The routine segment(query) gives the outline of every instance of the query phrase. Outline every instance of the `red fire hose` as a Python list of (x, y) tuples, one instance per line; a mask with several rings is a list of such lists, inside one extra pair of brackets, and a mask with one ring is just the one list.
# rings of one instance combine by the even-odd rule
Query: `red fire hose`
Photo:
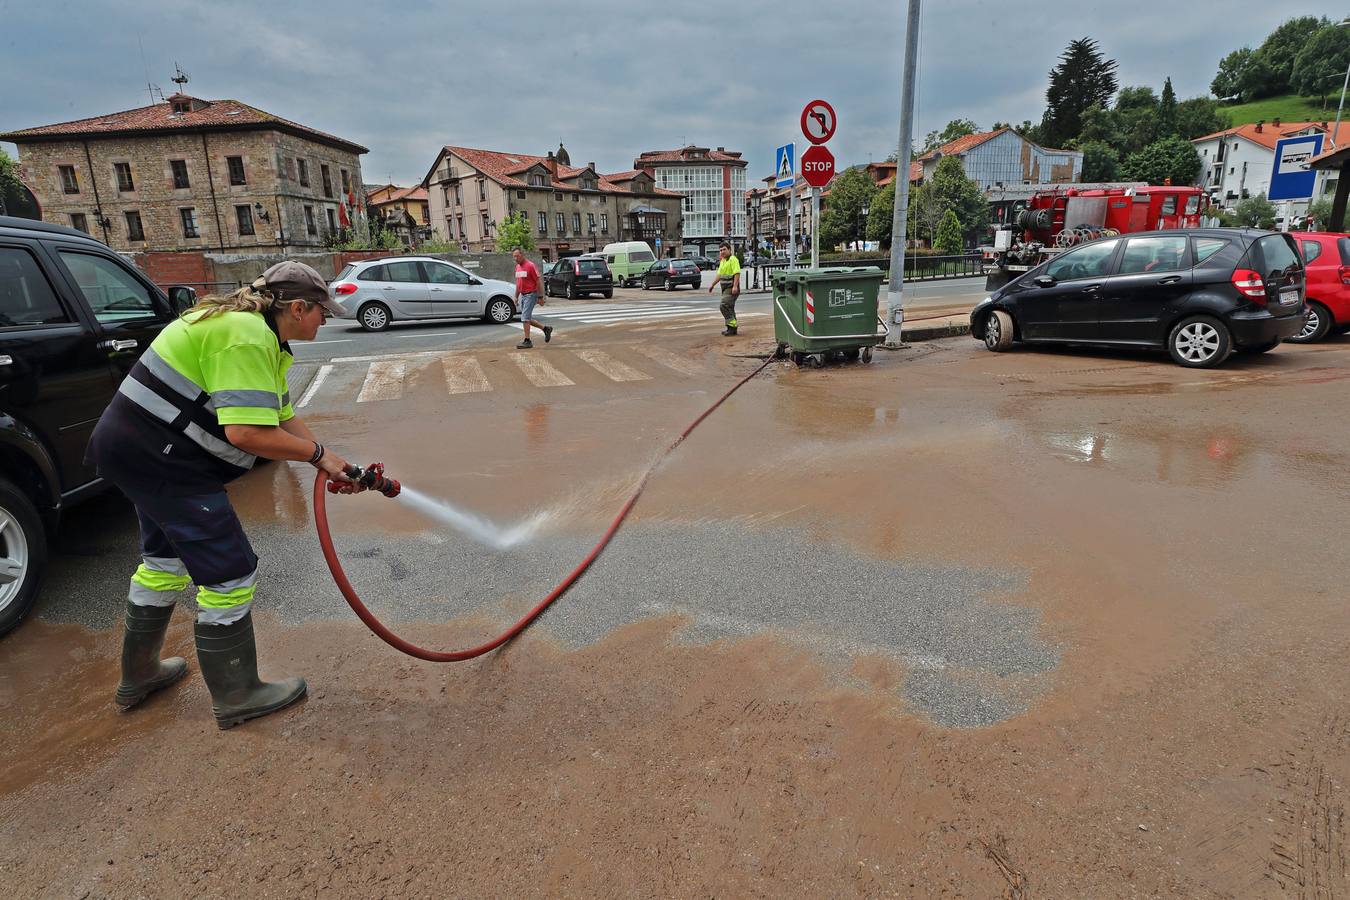
[(326, 493), (327, 473), (319, 470), (314, 485), (314, 514), (321, 547), (331, 573), (338, 588), (356, 615), (379, 637), (391, 646), (413, 657), (434, 662), (456, 662), (475, 658), (496, 649), (520, 634), (546, 609), (570, 589), (606, 548), (639, 499), (655, 469), (713, 412), (733, 394), (770, 364), (775, 358), (771, 357), (741, 379), (682, 431), (645, 472), (633, 493), (623, 505), (608, 528), (584, 559), (545, 597), (506, 631), (489, 641), (473, 648), (456, 651), (434, 651), (417, 646), (395, 634), (376, 617), (362, 602), (344, 572), (333, 544), (326, 512)]

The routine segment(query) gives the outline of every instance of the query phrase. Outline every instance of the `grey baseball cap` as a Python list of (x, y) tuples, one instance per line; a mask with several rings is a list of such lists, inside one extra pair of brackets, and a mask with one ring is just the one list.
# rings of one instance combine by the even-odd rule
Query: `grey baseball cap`
[(266, 290), (279, 300), (304, 300), (321, 304), (331, 314), (339, 314), (344, 311), (329, 295), (327, 283), (317, 271), (306, 264), (294, 261), (283, 261), (268, 268), (251, 284), (255, 290)]

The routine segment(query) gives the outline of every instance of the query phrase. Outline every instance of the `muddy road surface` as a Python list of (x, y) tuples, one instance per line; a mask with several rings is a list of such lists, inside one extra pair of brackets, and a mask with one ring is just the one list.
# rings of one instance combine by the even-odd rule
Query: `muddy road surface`
[[(717, 412), (657, 471), (629, 523), (584, 580), (523, 637), (500, 652), (459, 666), (424, 663), (396, 654), (357, 622), (330, 583), (312, 533), (307, 467), (269, 464), (230, 489), (261, 558), (257, 626), (264, 675), (305, 674), (311, 695), (302, 706), (219, 733), (192, 652), (189, 596), (171, 626), (167, 647), (190, 658), (189, 678), (127, 715), (113, 712), (122, 601), (137, 552), (131, 511), (111, 496), (88, 505), (66, 524), (38, 614), (0, 645), (0, 880), (9, 896), (558, 896), (1337, 897), (1347, 895), (1345, 791), (1350, 779), (1350, 622), (1346, 614), (1350, 339), (1233, 359), (1219, 371), (1181, 370), (1160, 356), (1077, 350), (989, 353), (970, 338), (928, 342), (860, 364), (810, 371), (774, 363)], [(367, 604), (408, 638), (439, 650), (477, 643), (510, 623), (584, 555), (662, 447), (755, 361), (770, 325), (753, 317), (730, 343), (705, 322), (636, 322), (570, 329), (524, 364), (507, 347), (334, 365), (305, 412), (318, 432), (352, 459), (382, 459), (404, 483), (504, 524), (541, 517), (533, 540), (499, 551), (378, 495), (330, 501), (338, 548)]]

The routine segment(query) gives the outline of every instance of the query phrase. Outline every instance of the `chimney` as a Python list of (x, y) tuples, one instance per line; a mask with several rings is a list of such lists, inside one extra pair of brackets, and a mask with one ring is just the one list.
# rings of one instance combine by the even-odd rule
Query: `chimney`
[[(1264, 120), (1260, 120), (1256, 123), (1255, 130), (1256, 133), (1262, 133), (1263, 131)], [(1276, 124), (1278, 124), (1278, 120), (1276, 120)]]
[(719, 152), (725, 152), (725, 148), (723, 146), (719, 146), (715, 149)]
[(1281, 124), (1281, 120), (1279, 116), (1275, 116), (1272, 123), (1274, 128), (1279, 128)]
[(546, 158), (545, 165), (551, 175), (552, 180), (557, 180), (558, 174), (558, 165), (557, 160), (552, 151), (549, 151)]
[(590, 161), (587, 163), (587, 167), (592, 170), (596, 170), (596, 164), (594, 161)]

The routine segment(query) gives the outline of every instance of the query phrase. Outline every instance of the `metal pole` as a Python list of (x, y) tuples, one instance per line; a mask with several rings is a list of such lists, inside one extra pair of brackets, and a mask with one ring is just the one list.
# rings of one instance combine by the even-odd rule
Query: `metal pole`
[(890, 275), (887, 297), (887, 332), (885, 346), (894, 349), (902, 346), (904, 257), (909, 196), (909, 170), (911, 159), (912, 122), (915, 86), (920, 6), (920, 0), (909, 0), (902, 89), (895, 204), (893, 211)]
[(1336, 149), (1336, 137), (1341, 119), (1343, 110), (1347, 86), (1350, 86), (1350, 65), (1348, 65), (1346, 74), (1342, 90), (1335, 123), (1330, 136), (1332, 149)]
[(820, 188), (812, 187), (812, 234), (811, 267), (816, 268), (819, 264), (819, 234), (820, 202)]
[(796, 268), (796, 218), (797, 212), (795, 174), (794, 183), (789, 187), (788, 206), (789, 230), (789, 243), (788, 268)]

